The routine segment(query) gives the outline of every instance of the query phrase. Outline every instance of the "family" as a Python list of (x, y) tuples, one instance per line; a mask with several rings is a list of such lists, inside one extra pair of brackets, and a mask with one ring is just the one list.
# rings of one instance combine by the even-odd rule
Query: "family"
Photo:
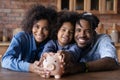
[[(35, 73), (39, 75), (49, 75), (49, 71), (44, 71), (42, 67), (40, 67), (40, 61), (39, 61), (41, 57), (45, 53), (49, 53), (53, 55), (52, 53), (62, 52), (65, 56), (65, 61), (64, 70), (64, 74), (69, 74), (85, 72), (99, 71), (112, 70), (117, 69), (119, 65), (118, 64), (116, 49), (110, 37), (106, 34), (97, 34), (95, 30), (100, 22), (98, 18), (94, 14), (86, 12), (80, 13), (69, 11), (62, 11), (58, 12), (54, 9), (51, 7), (46, 7), (42, 5), (33, 5), (26, 13), (26, 14), (21, 24), (23, 31), (18, 33), (14, 35), (8, 48), (2, 58), (1, 65), (4, 69), (5, 68), (16, 71), (31, 72)], [(68, 64), (71, 60), (71, 65), (66, 65)]]

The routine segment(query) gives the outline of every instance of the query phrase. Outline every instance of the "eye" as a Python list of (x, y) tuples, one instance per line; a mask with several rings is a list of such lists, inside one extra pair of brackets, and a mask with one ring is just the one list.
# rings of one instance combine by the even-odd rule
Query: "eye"
[(47, 62), (47, 59), (45, 59), (45, 62)]
[(33, 27), (38, 29), (39, 27), (37, 24), (33, 26)]
[(63, 32), (67, 31), (63, 28), (59, 29)]
[(75, 29), (75, 32), (81, 32), (81, 29)]
[(73, 31), (68, 32), (71, 34), (72, 34), (75, 32)]
[(48, 26), (46, 26), (42, 29), (45, 31), (48, 31), (49, 30)]
[(58, 61), (55, 60), (54, 62), (56, 63)]
[(91, 33), (91, 30), (89, 29), (84, 31), (86, 32), (84, 33)]

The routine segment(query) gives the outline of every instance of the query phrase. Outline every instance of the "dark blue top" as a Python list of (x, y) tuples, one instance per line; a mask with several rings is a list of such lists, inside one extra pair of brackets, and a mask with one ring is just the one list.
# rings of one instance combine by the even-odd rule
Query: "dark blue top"
[(65, 46), (63, 46), (59, 45), (58, 40), (52, 40), (48, 41), (48, 42), (45, 46), (43, 52), (43, 53), (48, 52), (52, 52), (56, 53), (57, 51), (62, 50), (66, 51), (72, 55), (73, 61), (75, 61), (75, 62), (79, 60), (80, 60), (82, 54), (81, 51), (82, 51), (81, 48), (78, 47), (75, 43), (73, 44), (69, 44)]

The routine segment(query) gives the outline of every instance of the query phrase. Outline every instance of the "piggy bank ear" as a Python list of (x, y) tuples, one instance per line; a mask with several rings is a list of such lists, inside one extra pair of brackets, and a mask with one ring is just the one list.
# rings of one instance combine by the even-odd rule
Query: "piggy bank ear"
[(45, 60), (48, 55), (48, 53), (43, 53), (40, 59), (41, 62), (42, 60), (43, 62), (44, 58)]
[(58, 59), (59, 57), (60, 62), (64, 62), (65, 55), (63, 54), (56, 53), (58, 54)]
[(50, 54), (46, 52), (42, 54), (42, 57), (46, 57)]

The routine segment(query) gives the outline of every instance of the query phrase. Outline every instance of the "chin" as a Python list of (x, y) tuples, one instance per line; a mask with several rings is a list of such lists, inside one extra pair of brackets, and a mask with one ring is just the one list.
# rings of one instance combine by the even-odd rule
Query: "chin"
[(42, 40), (37, 40), (36, 42), (40, 43), (44, 41)]
[(79, 47), (85, 47), (87, 45), (82, 44), (78, 44)]

